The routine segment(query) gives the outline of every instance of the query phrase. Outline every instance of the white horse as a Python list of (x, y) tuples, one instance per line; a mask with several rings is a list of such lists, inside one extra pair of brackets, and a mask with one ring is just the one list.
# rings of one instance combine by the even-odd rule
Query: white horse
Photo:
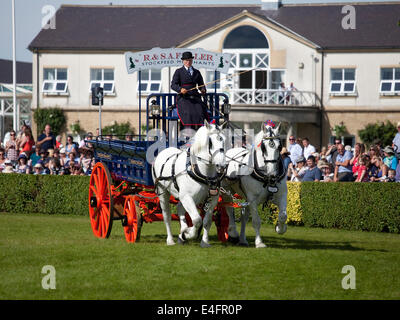
[[(249, 245), (246, 239), (245, 230), (246, 224), (248, 220), (250, 211), (252, 215), (252, 224), (256, 234), (255, 241), (255, 246), (259, 248), (267, 246), (262, 241), (260, 234), (260, 230), (261, 220), (258, 214), (257, 206), (261, 203), (267, 201), (268, 197), (279, 207), (279, 212), (278, 221), (275, 227), (276, 232), (279, 234), (285, 233), (287, 229), (286, 221), (287, 217), (286, 209), (287, 205), (287, 193), (286, 174), (280, 154), (281, 148), (281, 144), (279, 136), (279, 130), (280, 124), (275, 127), (262, 124), (262, 130), (255, 136), (255, 147), (251, 150), (244, 148), (234, 148), (227, 151), (228, 169), (223, 183), (223, 187), (229, 189), (231, 194), (234, 192), (245, 197), (248, 204), (245, 211), (245, 214), (241, 216), (241, 228), (239, 244), (244, 245)], [(235, 226), (233, 209), (229, 208), (228, 212), (230, 220), (228, 232), (231, 238), (238, 238), (238, 234)], [(229, 200), (229, 195), (223, 195), (224, 201)]]
[[(204, 231), (201, 242), (201, 247), (206, 247), (210, 246), (208, 236), (212, 221), (212, 213), (218, 201), (218, 193), (217, 189), (225, 173), (227, 164), (224, 151), (226, 138), (216, 126), (205, 121), (205, 125), (198, 129), (194, 137), (190, 151), (182, 150), (171, 147), (160, 152), (153, 165), (152, 173), (160, 203), (167, 232), (167, 245), (175, 245), (170, 225), (171, 220), (170, 203), (170, 194), (180, 201), (177, 206), (177, 213), (179, 217), (181, 225), (180, 233), (178, 237), (178, 242), (183, 243), (188, 239), (192, 239), (198, 236), (202, 223)], [(205, 207), (206, 211), (203, 221), (198, 211), (197, 205), (204, 202), (209, 197)], [(187, 212), (192, 220), (193, 226), (188, 228), (185, 217), (185, 212)]]

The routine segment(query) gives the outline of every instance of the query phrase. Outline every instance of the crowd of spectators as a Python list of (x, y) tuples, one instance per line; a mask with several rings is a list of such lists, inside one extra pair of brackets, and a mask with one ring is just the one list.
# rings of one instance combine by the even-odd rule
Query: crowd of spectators
[[(93, 149), (82, 140), (79, 144), (73, 141), (73, 137), (68, 135), (65, 147), (61, 141), (61, 136), (55, 137), (51, 130), (51, 126), (47, 124), (42, 134), (40, 134), (36, 142), (34, 138), (30, 127), (26, 125), (21, 126), (21, 131), (17, 134), (13, 129), (10, 133), (9, 138), (4, 144), (0, 146), (0, 173), (12, 173), (42, 175), (90, 175), (94, 164)], [(92, 133), (88, 133), (85, 139), (89, 140), (93, 138)]]
[(285, 165), (288, 171), (287, 180), (296, 182), (309, 181), (340, 182), (400, 182), (400, 121), (397, 125), (398, 130), (392, 142), (392, 145), (382, 146), (381, 141), (377, 140), (366, 150), (364, 143), (356, 143), (354, 147), (343, 145), (341, 139), (335, 139), (334, 144), (330, 144), (326, 147), (322, 147), (319, 153), (307, 138), (298, 139), (294, 136), (289, 136), (289, 144), (287, 148), (282, 148), (281, 154)]

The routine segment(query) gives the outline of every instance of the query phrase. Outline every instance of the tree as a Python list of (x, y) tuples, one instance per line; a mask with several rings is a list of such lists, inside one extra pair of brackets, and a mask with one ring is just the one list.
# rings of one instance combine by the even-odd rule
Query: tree
[(53, 133), (55, 136), (61, 133), (65, 125), (66, 121), (65, 116), (63, 112), (60, 108), (57, 107), (53, 108), (46, 108), (36, 109), (34, 112), (34, 119), (37, 125), (37, 131), (39, 136), (44, 129), (46, 124), (50, 125)]
[(127, 134), (134, 134), (134, 128), (131, 128), (129, 122), (127, 122), (119, 124), (115, 121), (113, 125), (105, 126), (107, 127), (102, 128), (102, 135), (112, 135), (116, 137), (121, 138)]
[(382, 122), (378, 122), (374, 124), (371, 123), (366, 125), (365, 129), (358, 130), (358, 134), (363, 143), (369, 146), (374, 143), (375, 140), (380, 140), (383, 146), (390, 145), (392, 144), (392, 141), (397, 131), (396, 126), (389, 121), (385, 122), (387, 123)]

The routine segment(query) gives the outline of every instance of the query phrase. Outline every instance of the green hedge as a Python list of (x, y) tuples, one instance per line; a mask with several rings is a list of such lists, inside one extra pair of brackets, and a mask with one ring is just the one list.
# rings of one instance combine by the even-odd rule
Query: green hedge
[[(288, 183), (288, 204), (287, 209), (289, 224), (302, 225), (313, 227), (340, 228), (340, 229), (400, 233), (400, 183), (323, 183), (305, 182), (303, 183)], [(22, 213), (69, 214), (88, 215), (88, 196), (89, 176), (66, 176), (7, 174), (0, 174), (0, 212)], [(262, 210), (260, 205), (260, 215), (264, 221), (275, 222), (277, 215), (277, 209), (273, 205)]]
[(53, 213), (67, 214), (88, 215), (88, 193), (89, 177), (85, 176), (64, 176), (42, 175), (8, 174), (0, 174), (0, 212), (25, 213), (36, 213), (55, 214)]
[(318, 227), (337, 228), (351, 230), (361, 230), (368, 231), (400, 233), (400, 184), (396, 183), (322, 183), (305, 182), (301, 184), (300, 194), (302, 213), (302, 219), (305, 226)]

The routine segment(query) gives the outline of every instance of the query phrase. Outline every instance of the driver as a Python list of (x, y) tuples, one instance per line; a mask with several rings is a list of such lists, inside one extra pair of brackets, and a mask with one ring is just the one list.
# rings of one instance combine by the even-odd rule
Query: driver
[[(200, 96), (206, 94), (203, 78), (200, 72), (192, 66), (193, 60), (193, 56), (191, 52), (183, 52), (181, 59), (183, 62), (183, 66), (175, 71), (171, 83), (171, 88), (178, 93), (177, 102), (177, 110), (178, 116), (181, 122), (181, 128), (191, 128), (196, 130), (203, 125), (205, 119), (209, 121), (206, 104), (202, 100)], [(200, 94), (196, 86), (201, 86)]]

